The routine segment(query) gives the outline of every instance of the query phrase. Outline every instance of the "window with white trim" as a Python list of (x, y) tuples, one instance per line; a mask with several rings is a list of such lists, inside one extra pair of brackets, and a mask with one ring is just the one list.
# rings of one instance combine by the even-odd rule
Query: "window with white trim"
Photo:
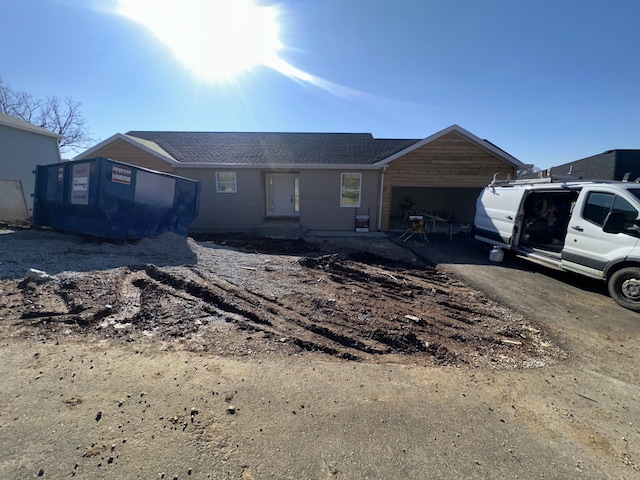
[(341, 173), (341, 207), (360, 207), (361, 177), (361, 173)]
[(216, 191), (219, 193), (237, 193), (236, 172), (215, 172), (216, 180)]

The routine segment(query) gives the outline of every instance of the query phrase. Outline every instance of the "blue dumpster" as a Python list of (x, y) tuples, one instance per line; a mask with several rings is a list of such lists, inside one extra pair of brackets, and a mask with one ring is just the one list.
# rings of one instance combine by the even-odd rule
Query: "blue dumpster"
[(188, 227), (198, 214), (200, 185), (197, 181), (169, 174), (158, 172), (101, 157), (36, 167), (33, 218), (33, 224), (109, 239), (135, 239), (158, 236), (166, 232), (172, 232), (187, 236)]

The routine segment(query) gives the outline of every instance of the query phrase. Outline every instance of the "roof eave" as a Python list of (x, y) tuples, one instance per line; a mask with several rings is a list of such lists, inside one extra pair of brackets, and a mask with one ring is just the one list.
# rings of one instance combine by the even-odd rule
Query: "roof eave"
[(73, 160), (78, 160), (91, 158), (93, 154), (103, 148), (120, 140), (124, 141), (154, 156), (175, 166), (181, 164), (179, 162), (168, 154), (165, 155), (148, 147), (142, 143), (135, 140), (135, 137), (133, 137), (119, 133), (112, 136), (73, 158)]
[(0, 114), (0, 124), (5, 126), (43, 135), (53, 137), (60, 141), (64, 136), (41, 127), (39, 127), (30, 123), (15, 117), (5, 114)]
[(312, 170), (343, 170), (347, 169), (354, 170), (380, 170), (382, 166), (374, 164), (298, 164), (294, 163), (280, 164), (254, 164), (232, 163), (179, 163), (176, 167), (189, 169), (206, 168), (233, 169), (260, 169), (265, 170), (270, 169), (285, 170)]

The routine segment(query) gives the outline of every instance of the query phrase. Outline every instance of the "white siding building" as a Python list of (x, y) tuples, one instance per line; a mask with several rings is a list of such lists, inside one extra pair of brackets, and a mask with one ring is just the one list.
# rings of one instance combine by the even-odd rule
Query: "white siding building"
[[(21, 186), (26, 206), (31, 214), (33, 206), (32, 194), (34, 190), (35, 176), (33, 172), (36, 165), (43, 165), (61, 162), (59, 147), (59, 135), (16, 118), (0, 113), (0, 180), (13, 184)], [(8, 199), (13, 189), (1, 189), (0, 194), (0, 205), (15, 201), (15, 198)]]

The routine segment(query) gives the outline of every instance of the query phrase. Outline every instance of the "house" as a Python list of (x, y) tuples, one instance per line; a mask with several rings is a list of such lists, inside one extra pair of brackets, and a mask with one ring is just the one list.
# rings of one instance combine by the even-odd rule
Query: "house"
[(32, 194), (34, 190), (34, 170), (36, 165), (60, 162), (59, 140), (60, 136), (54, 133), (0, 112), (0, 180), (1, 184), (0, 193), (0, 216), (0, 220), (14, 220), (18, 218), (8, 218), (18, 206), (21, 211), (27, 209), (30, 215), (33, 207)]
[(392, 229), (395, 219), (402, 219), (404, 197), (413, 197), (412, 210), (451, 215), (462, 221), (472, 221), (477, 194), (492, 180), (495, 173), (514, 178), (522, 163), (490, 142), (480, 139), (456, 124), (424, 139), (377, 139), (368, 133), (333, 133), (177, 132), (133, 131), (113, 136), (73, 159), (104, 157), (201, 181), (200, 214), (191, 227), (192, 231), (226, 232), (239, 231), (260, 233), (276, 220), (285, 220), (302, 231), (354, 231), (356, 215), (368, 216), (368, 229), (386, 231)]
[(569, 175), (578, 179), (617, 180), (621, 180), (628, 174), (628, 178), (631, 182), (640, 177), (640, 150), (620, 149), (615, 149), (585, 158), (554, 167), (549, 169), (549, 175)]

